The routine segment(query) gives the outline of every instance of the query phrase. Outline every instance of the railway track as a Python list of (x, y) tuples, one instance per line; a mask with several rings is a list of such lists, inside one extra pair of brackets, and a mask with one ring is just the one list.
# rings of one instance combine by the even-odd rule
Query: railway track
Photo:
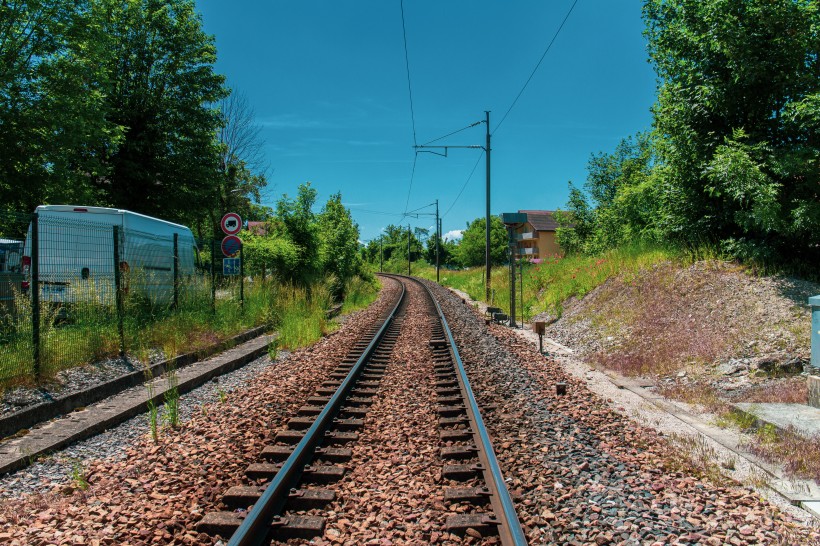
[(436, 396), (435, 407), (440, 428), (438, 456), (442, 459), (442, 480), (460, 485), (445, 489), (443, 501), (452, 506), (472, 505), (475, 509), (449, 514), (441, 532), (478, 537), (491, 537), (492, 542), (507, 545), (527, 544), (454, 340), (440, 307), (426, 286), (410, 278), (390, 275), (385, 277), (401, 285), (399, 296), (381, 324), (368, 330), (307, 402), (275, 437), (275, 445), (266, 446), (259, 455), (260, 462), (251, 464), (245, 472), (248, 484), (231, 488), (223, 494), (222, 503), (232, 511), (209, 512), (196, 526), (199, 531), (230, 538), (229, 546), (245, 546), (292, 539), (310, 539), (324, 534), (327, 518), (321, 514), (332, 503), (339, 501), (332, 485), (345, 477), (353, 452), (350, 446), (357, 441), (370, 407), (379, 393), (379, 386), (391, 361), (391, 354), (402, 333), (411, 292), (424, 299), (423, 312), (430, 324), (428, 344)]

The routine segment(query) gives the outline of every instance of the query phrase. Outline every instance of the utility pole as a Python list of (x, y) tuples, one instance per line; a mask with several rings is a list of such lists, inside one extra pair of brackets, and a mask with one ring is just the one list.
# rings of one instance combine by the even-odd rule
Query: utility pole
[(521, 327), (523, 330), (525, 324), (524, 315), (524, 298), (523, 275), (523, 264), (524, 262), (523, 257), (519, 260), (520, 282), (520, 286), (521, 320)]
[(485, 149), (486, 155), (486, 212), (485, 216), (486, 222), (485, 259), (486, 280), (485, 289), (485, 301), (489, 301), (491, 288), (491, 269), (490, 226), (491, 222), (490, 215), (490, 197), (491, 199), (490, 168), (491, 164), (490, 160), (491, 144), (490, 121), (490, 111), (485, 111), (486, 117), (486, 145)]
[(383, 235), (381, 235), (380, 238), (380, 272), (383, 272)]
[(438, 198), (436, 201), (436, 282), (439, 283), (440, 273), (440, 254), (439, 250), (440, 238), (440, 222), (439, 215)]
[(412, 275), (411, 274), (411, 235), (410, 226), (408, 223), (408, 276)]
[[(486, 204), (485, 219), (486, 223), (485, 250), (485, 300), (489, 302), (491, 293), (491, 274), (490, 233), (490, 214), (491, 204), (490, 200), (491, 190), (491, 178), (490, 174), (491, 160), (490, 156), (491, 152), (490, 111), (485, 111), (485, 120), (476, 122), (467, 127), (468, 128), (484, 123), (486, 124), (486, 139), (485, 146), (476, 145), (462, 146), (458, 146), (438, 145), (434, 146), (426, 145), (417, 145), (413, 147), (418, 151), (423, 151), (447, 157), (448, 148), (483, 149), (486, 154)], [(444, 153), (430, 151), (430, 149), (443, 149)]]
[[(438, 227), (440, 240), (443, 244), (443, 238), (442, 240), (443, 233), (442, 224), (442, 220), (440, 217), (438, 221)], [(437, 277), (437, 281), (438, 283), (438, 279)]]

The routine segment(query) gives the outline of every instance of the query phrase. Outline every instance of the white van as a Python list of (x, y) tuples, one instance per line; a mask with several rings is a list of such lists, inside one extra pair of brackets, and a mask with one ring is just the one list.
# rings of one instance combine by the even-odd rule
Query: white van
[[(39, 280), (41, 301), (59, 303), (94, 302), (107, 305), (115, 304), (115, 281), (114, 226), (118, 226), (119, 265), (123, 290), (146, 297), (153, 303), (166, 304), (172, 301), (174, 285), (173, 255), (173, 237), (177, 234), (178, 256), (178, 280), (183, 281), (194, 274), (197, 248), (194, 237), (188, 227), (125, 210), (109, 208), (65, 205), (42, 205), (35, 208), (38, 215)], [(32, 261), (32, 245), (30, 224), (23, 249), (22, 268), (25, 276), (24, 289), (29, 286)]]

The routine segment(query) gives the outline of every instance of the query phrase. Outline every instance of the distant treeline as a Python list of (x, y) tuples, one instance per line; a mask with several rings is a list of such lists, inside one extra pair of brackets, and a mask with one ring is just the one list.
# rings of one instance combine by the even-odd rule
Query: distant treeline
[(623, 140), (613, 152), (592, 155), (583, 190), (571, 185), (571, 195), (557, 235), (564, 251), (593, 253), (639, 240), (718, 248), (721, 252), (753, 264), (816, 273), (820, 260), (820, 31), (820, 8), (815, 0), (646, 0), (643, 9), (650, 60), (655, 67), (659, 84), (652, 131)]

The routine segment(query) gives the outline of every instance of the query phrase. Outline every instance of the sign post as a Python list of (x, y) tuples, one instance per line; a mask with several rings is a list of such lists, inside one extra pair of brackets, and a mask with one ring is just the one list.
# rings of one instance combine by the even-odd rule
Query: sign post
[(224, 256), (223, 261), (223, 276), (236, 276), (241, 274), (241, 256), (242, 240), (235, 235), (241, 230), (242, 224), (241, 218), (237, 213), (229, 212), (223, 216), (220, 224), (223, 231), (226, 235), (221, 242), (221, 249)]

